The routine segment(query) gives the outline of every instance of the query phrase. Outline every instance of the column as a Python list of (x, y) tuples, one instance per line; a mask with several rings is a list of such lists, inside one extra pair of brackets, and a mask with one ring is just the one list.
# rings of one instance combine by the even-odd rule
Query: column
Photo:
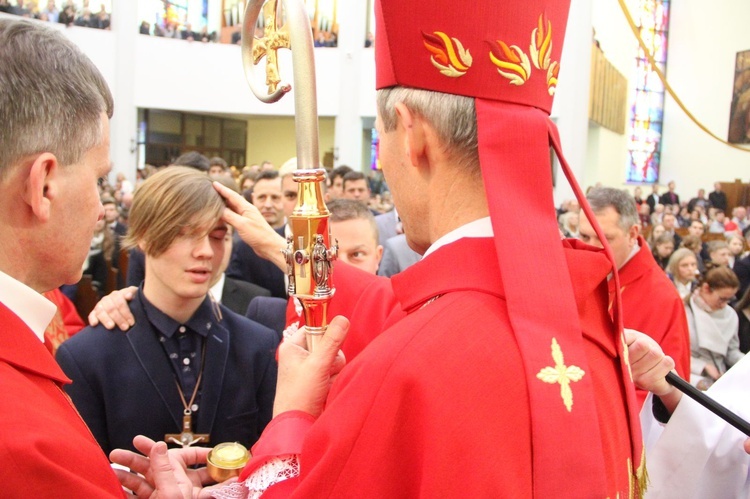
[(116, 174), (120, 172), (124, 173), (131, 182), (135, 182), (136, 167), (137, 111), (135, 102), (136, 46), (140, 21), (138, 17), (138, 2), (132, 1), (121, 1), (114, 4), (112, 15), (112, 29), (115, 36), (114, 56), (115, 66), (115, 78), (111, 89), (114, 97), (115, 107), (114, 115), (110, 125), (111, 150), (110, 154), (113, 165), (113, 171), (109, 180), (114, 181)]
[[(569, 15), (561, 63), (560, 76), (552, 115), (556, 120), (565, 157), (579, 183), (585, 190), (586, 180), (583, 176), (587, 150), (588, 128), (588, 105), (590, 81), (593, 0), (572, 0)], [(559, 167), (555, 191), (555, 202), (558, 206), (563, 200), (575, 197)]]
[[(365, 169), (367, 165), (362, 165), (362, 120), (360, 115), (361, 83), (361, 69), (366, 31), (367, 2), (363, 0), (338, 0), (339, 33), (338, 42), (338, 49), (340, 56), (340, 75), (341, 87), (338, 114), (336, 118), (334, 149), (334, 166), (345, 164), (357, 170)], [(364, 95), (370, 95), (372, 92), (365, 92)]]

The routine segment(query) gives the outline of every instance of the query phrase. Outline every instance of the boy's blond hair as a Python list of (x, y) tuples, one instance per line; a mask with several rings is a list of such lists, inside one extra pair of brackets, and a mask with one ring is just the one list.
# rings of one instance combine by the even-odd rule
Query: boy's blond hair
[(204, 173), (188, 167), (170, 166), (149, 177), (136, 191), (129, 216), (129, 228), (123, 244), (125, 248), (140, 246), (147, 255), (158, 256), (165, 252), (179, 235), (203, 235), (209, 232), (220, 218), (225, 206), (224, 201), (212, 185), (211, 179)]

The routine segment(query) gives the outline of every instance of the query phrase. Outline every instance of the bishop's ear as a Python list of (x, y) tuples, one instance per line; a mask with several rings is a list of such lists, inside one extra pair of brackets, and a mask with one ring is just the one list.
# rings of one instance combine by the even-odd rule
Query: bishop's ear
[(36, 217), (42, 222), (46, 222), (49, 220), (51, 211), (51, 204), (57, 195), (59, 188), (59, 164), (55, 155), (48, 153), (42, 153), (34, 159), (29, 169), (28, 180), (25, 188), (24, 199)]
[(419, 116), (415, 114), (405, 105), (401, 102), (395, 103), (395, 109), (397, 114), (399, 131), (403, 132), (404, 148), (405, 152), (409, 158), (411, 165), (416, 166), (420, 165), (422, 157), (425, 155), (425, 132), (423, 119)]

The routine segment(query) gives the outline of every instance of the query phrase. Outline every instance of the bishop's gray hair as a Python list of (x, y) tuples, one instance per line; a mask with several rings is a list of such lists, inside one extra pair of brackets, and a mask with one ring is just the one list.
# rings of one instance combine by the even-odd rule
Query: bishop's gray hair
[(597, 187), (590, 190), (586, 197), (591, 207), (595, 214), (599, 214), (608, 207), (612, 207), (619, 215), (618, 225), (622, 230), (626, 232), (634, 225), (639, 224), (640, 220), (637, 212), (634, 198), (627, 191), (619, 189), (607, 187)]
[(451, 152), (457, 163), (474, 175), (481, 175), (479, 166), (476, 112), (474, 98), (426, 90), (396, 86), (379, 90), (377, 94), (378, 111), (384, 132), (394, 131), (397, 125), (396, 103), (401, 102), (413, 113), (422, 117), (433, 127), (444, 147)]
[(0, 176), (7, 174), (8, 169), (26, 156), (46, 152), (54, 154), (62, 166), (77, 163), (87, 151), (102, 141), (101, 113), (111, 117), (113, 112), (113, 99), (107, 84), (100, 72), (83, 52), (61, 33), (36, 22), (0, 19), (0, 133)]

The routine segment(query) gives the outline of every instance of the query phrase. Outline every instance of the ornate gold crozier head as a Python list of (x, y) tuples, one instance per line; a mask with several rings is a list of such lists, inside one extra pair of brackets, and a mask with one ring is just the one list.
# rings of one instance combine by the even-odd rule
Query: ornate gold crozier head
[[(299, 300), (303, 307), (309, 350), (313, 349), (316, 342), (325, 332), (328, 324), (327, 310), (334, 291), (332, 276), (333, 262), (337, 255), (337, 244), (332, 244), (328, 220), (330, 215), (325, 205), (320, 184), (325, 181), (325, 171), (319, 167), (317, 106), (312, 34), (308, 15), (303, 0), (247, 0), (242, 35), (242, 55), (246, 78), (255, 96), (263, 102), (272, 103), (277, 101), (293, 88), (295, 97), (295, 121), (298, 171), (292, 174), (298, 185), (298, 200), (290, 219), (291, 232), (285, 248), (281, 248), (286, 260), (289, 295)], [(292, 49), (293, 86), (282, 79), (277, 53), (280, 48)], [(256, 66), (265, 60), (265, 86), (259, 85), (255, 72)], [(263, 37), (255, 37), (255, 31), (261, 11), (263, 16)]]

